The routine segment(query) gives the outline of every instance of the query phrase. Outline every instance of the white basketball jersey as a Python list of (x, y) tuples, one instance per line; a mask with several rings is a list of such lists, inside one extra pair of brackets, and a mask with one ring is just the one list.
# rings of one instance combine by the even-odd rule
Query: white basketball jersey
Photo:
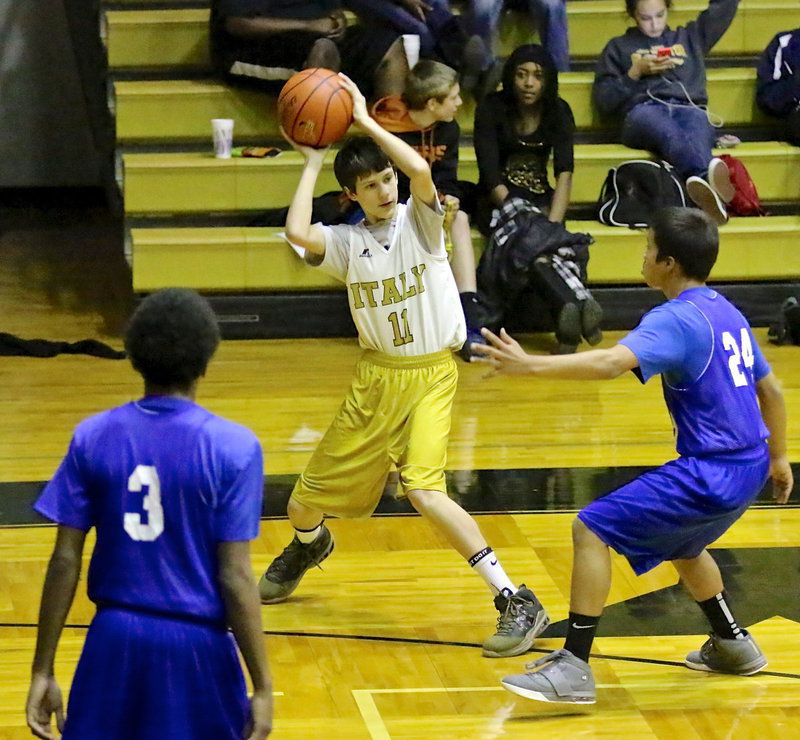
[(457, 289), (447, 258), (442, 227), (443, 215), (437, 202), (435, 209), (410, 199), (407, 204), (399, 204), (389, 232), (388, 247), (378, 242), (364, 223), (324, 227), (326, 253), (319, 267), (346, 284), (350, 308), (362, 347), (393, 355), (413, 356), (460, 348), (466, 339), (466, 324)]

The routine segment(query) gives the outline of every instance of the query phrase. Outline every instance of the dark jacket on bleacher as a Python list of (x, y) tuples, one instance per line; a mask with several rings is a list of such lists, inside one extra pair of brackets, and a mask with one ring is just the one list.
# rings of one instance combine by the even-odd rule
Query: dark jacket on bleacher
[(793, 31), (780, 32), (771, 40), (760, 58), (757, 70), (757, 92), (756, 97), (759, 107), (767, 113), (774, 116), (785, 117), (800, 104), (800, 28)]
[[(655, 97), (664, 101), (693, 102), (700, 105), (707, 104), (705, 56), (724, 34), (735, 16), (739, 0), (711, 0), (708, 8), (700, 14), (696, 20), (675, 29), (666, 28), (659, 38), (646, 37), (636, 26), (629, 28), (625, 34), (614, 38), (606, 45), (596, 65), (593, 98), (598, 110), (606, 114), (624, 114), (637, 104)], [(633, 81), (627, 74), (636, 55), (654, 54), (659, 47), (670, 47), (677, 66), (664, 75), (649, 75)]]

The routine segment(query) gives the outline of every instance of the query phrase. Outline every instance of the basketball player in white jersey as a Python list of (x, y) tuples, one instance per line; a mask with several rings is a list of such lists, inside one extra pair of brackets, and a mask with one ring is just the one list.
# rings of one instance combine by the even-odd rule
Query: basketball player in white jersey
[[(356, 225), (325, 226), (311, 223), (312, 195), (327, 151), (292, 145), (306, 160), (286, 221), (287, 239), (306, 250), (306, 260), (345, 283), (363, 354), (347, 397), (295, 486), (287, 508), (296, 535), (263, 575), (258, 586), (264, 604), (285, 601), (308, 569), (324, 560), (334, 548), (333, 537), (323, 522), (325, 513), (345, 517), (370, 517), (379, 502), (391, 465), (398, 467), (401, 491), (482, 577), (492, 591), (499, 614), (497, 633), (486, 640), (482, 650), (487, 657), (507, 657), (525, 652), (550, 621), (543, 607), (529, 588), (514, 586), (470, 515), (446, 494), (444, 467), (458, 372), (452, 353), (463, 345), (466, 335), (465, 320), (444, 245), (443, 214), (427, 162), (416, 151), (370, 118), (364, 97), (352, 81), (341, 75), (354, 101), (354, 121), (367, 136), (348, 140), (335, 158), (334, 171), (345, 192), (364, 209), (365, 219)], [(411, 180), (408, 204), (397, 203), (397, 178), (392, 162)]]

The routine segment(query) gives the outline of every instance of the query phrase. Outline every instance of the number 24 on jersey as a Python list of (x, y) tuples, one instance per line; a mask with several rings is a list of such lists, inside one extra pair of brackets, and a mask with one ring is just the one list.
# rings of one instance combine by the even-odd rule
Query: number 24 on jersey
[(754, 356), (750, 332), (742, 327), (739, 344), (732, 333), (726, 331), (722, 333), (723, 346), (729, 354), (728, 365), (735, 387), (748, 386), (748, 374), (743, 371), (753, 368), (754, 362)]

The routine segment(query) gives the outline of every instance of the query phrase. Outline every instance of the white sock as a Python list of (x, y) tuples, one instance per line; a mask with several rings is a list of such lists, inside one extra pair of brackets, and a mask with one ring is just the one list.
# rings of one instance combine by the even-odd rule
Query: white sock
[(509, 578), (500, 564), (499, 560), (494, 552), (491, 548), (487, 547), (477, 553), (467, 560), (469, 564), (483, 579), (489, 587), (494, 595), (507, 590), (511, 594), (516, 593), (517, 588)]
[(304, 544), (308, 544), (314, 541), (318, 537), (321, 532), (322, 526), (322, 522), (317, 527), (311, 530), (300, 530), (295, 527), (295, 533), (299, 541)]

